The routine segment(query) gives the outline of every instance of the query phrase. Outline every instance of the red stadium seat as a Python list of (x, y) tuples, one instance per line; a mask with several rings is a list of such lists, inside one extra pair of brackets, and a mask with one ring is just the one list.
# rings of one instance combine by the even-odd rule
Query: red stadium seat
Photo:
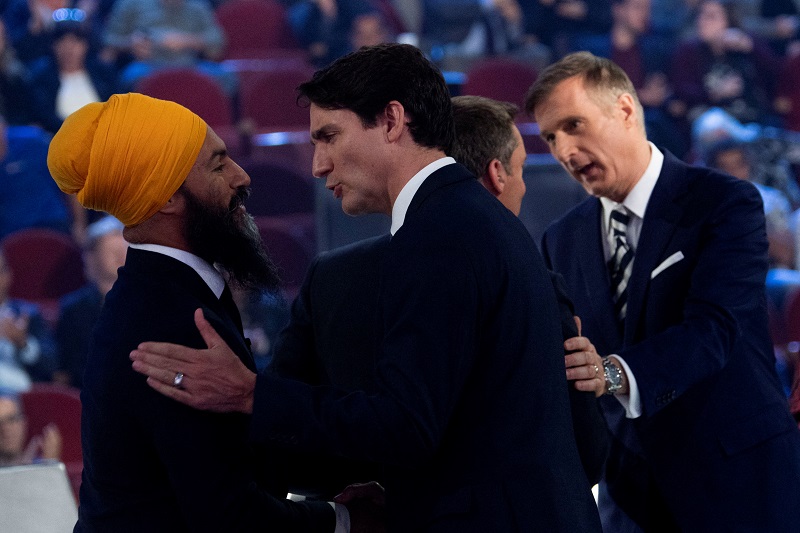
[(58, 301), (62, 296), (83, 286), (85, 282), (82, 257), (80, 249), (68, 235), (50, 229), (25, 229), (13, 233), (5, 237), (0, 245), (13, 275), (9, 296), (26, 300), (39, 304), (45, 319), (51, 324), (55, 323), (58, 311)]
[(312, 260), (314, 247), (313, 237), (309, 237), (308, 231), (313, 221), (313, 215), (305, 215), (301, 214), (282, 217), (255, 217), (266, 250), (279, 269), (281, 280), (281, 287), (288, 299), (293, 299), (297, 294), (304, 278), (306, 271)]
[(275, 0), (231, 0), (217, 7), (216, 17), (226, 36), (225, 59), (251, 59), (268, 57), (275, 54), (277, 50), (299, 48), (287, 21), (284, 7)]
[(481, 96), (511, 103), (523, 107), (524, 99), (528, 89), (536, 79), (538, 74), (534, 67), (524, 62), (505, 58), (489, 58), (476, 63), (468, 70), (466, 80), (462, 88), (462, 94)]
[(52, 423), (56, 425), (61, 435), (62, 441), (62, 451), (61, 460), (65, 464), (70, 481), (77, 497), (83, 467), (81, 441), (81, 403), (78, 389), (62, 385), (43, 383), (35, 383), (31, 389), (20, 396), (27, 420), (28, 432), (30, 436), (41, 435), (45, 426)]
[(279, 68), (258, 73), (240, 80), (240, 106), (242, 119), (251, 120), (258, 133), (282, 131), (309, 130), (309, 109), (297, 105), (297, 87), (302, 83), (309, 80), (314, 72), (310, 67), (298, 64), (285, 64)]

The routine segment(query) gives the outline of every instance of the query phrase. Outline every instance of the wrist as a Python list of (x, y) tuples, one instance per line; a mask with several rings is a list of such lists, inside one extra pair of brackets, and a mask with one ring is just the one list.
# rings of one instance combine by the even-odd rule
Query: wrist
[(604, 393), (608, 395), (623, 394), (627, 392), (625, 373), (623, 369), (615, 359), (609, 356), (603, 357), (603, 367), (605, 379), (605, 388)]

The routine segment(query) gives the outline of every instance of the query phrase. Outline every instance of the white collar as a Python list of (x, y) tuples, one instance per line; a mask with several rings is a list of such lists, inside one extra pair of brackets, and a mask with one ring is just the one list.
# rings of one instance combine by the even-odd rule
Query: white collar
[(153, 244), (129, 244), (130, 248), (158, 253), (168, 256), (181, 262), (193, 268), (213, 292), (217, 298), (220, 298), (225, 286), (225, 281), (221, 274), (210, 264), (206, 261), (199, 257), (183, 250), (165, 246)]
[(456, 162), (452, 157), (443, 157), (429, 164), (422, 169), (409, 180), (401, 190), (392, 208), (392, 215), (391, 234), (394, 235), (403, 225), (407, 211), (414, 196), (422, 184), (432, 173), (441, 168)]
[[(650, 197), (663, 167), (664, 155), (652, 142), (648, 142), (651, 149), (651, 156), (650, 161), (643, 175), (626, 197), (621, 204), (627, 208), (627, 210), (643, 220)], [(600, 199), (604, 208), (604, 215), (605, 227), (608, 227), (609, 223), (610, 213), (619, 203), (602, 196)]]

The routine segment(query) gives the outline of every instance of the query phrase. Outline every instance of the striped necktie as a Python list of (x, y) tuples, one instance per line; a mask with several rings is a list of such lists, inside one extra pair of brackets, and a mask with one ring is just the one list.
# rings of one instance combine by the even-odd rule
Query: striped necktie
[(634, 257), (634, 253), (627, 241), (627, 228), (631, 218), (625, 206), (617, 206), (610, 214), (610, 231), (614, 244), (614, 252), (608, 263), (610, 273), (611, 291), (614, 304), (615, 315), (620, 323), (623, 323), (626, 315), (627, 299), (627, 286), (630, 276)]

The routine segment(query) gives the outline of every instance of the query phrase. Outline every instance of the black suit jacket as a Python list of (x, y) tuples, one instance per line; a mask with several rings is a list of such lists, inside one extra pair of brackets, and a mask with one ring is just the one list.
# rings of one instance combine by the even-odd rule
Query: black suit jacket
[(599, 531), (599, 520), (588, 482), (580, 464), (571, 423), (560, 326), (554, 288), (532, 240), (521, 222), (497, 201), (460, 165), (449, 165), (433, 173), (415, 194), (402, 228), (392, 237), (382, 264), (376, 318), (380, 350), (375, 366), (377, 388), (373, 394), (310, 386), (267, 373), (258, 376), (251, 429), (253, 436), (313, 453), (326, 453), (379, 462), (386, 466), (386, 490), (391, 531)]
[(629, 364), (641, 394), (643, 417), (628, 420), (616, 398), (604, 398), (603, 407), (614, 437), (604, 480), (612, 500), (604, 527), (621, 530), (613, 512), (616, 505), (648, 531), (793, 531), (800, 522), (800, 435), (787, 409), (786, 401), (777, 379), (767, 325), (764, 283), (767, 270), (767, 246), (763, 209), (759, 193), (750, 183), (701, 168), (687, 166), (666, 152), (663, 168), (649, 200), (629, 281), (624, 337), (617, 328), (602, 247), (602, 208), (598, 199), (590, 198), (553, 224), (544, 235), (543, 252), (549, 265), (565, 277), (586, 334), (602, 354), (618, 353)]
[(207, 319), (249, 368), (255, 368), (241, 332), (204, 281), (191, 267), (161, 254), (131, 248), (117, 281), (107, 296), (91, 347), (82, 392), (82, 438), (84, 465), (77, 532), (170, 531), (262, 531), (331, 532), (334, 528), (334, 512), (326, 502), (297, 503), (271, 496), (264, 488), (270, 484), (246, 441), (249, 417), (241, 414), (217, 414), (195, 410), (162, 396), (147, 385), (144, 377), (132, 370), (128, 354), (142, 341), (166, 341), (196, 347), (205, 346), (192, 320), (195, 309), (202, 308)]
[[(379, 346), (377, 318), (380, 288), (380, 265), (389, 246), (390, 236), (384, 235), (355, 243), (320, 255), (309, 268), (299, 294), (293, 303), (290, 321), (278, 337), (269, 371), (314, 385), (333, 385), (349, 391), (376, 392), (375, 356)], [(285, 454), (281, 454), (292, 492), (330, 498), (348, 484), (383, 479), (383, 473), (379, 465), (326, 456), (318, 457), (299, 456), (293, 464), (287, 463)], [(570, 386), (569, 397), (574, 429), (581, 461), (590, 483), (595, 484), (600, 480), (609, 444), (608, 430), (593, 393), (581, 392)], [(577, 336), (572, 303), (566, 293), (563, 277), (550, 272), (559, 305), (563, 339)]]

